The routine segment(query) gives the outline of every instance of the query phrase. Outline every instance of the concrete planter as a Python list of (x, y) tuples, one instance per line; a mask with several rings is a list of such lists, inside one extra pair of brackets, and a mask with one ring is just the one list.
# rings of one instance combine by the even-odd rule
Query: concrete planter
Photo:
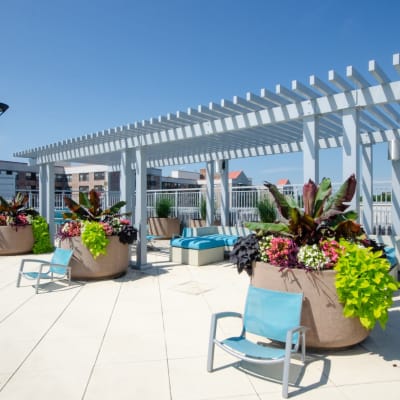
[(307, 272), (301, 269), (286, 269), (280, 272), (280, 268), (263, 262), (257, 262), (254, 266), (251, 282), (254, 286), (283, 291), (294, 292), (303, 292), (305, 297), (303, 308), (301, 324), (309, 328), (306, 334), (307, 346), (316, 348), (329, 349), (334, 349), (348, 347), (361, 342), (371, 333), (363, 327), (357, 318), (347, 318), (343, 316), (343, 307), (338, 300), (335, 285), (335, 271), (331, 270)]
[(180, 222), (178, 218), (167, 218), (149, 217), (149, 234), (162, 237), (166, 239), (169, 239), (180, 234)]
[(34, 238), (31, 224), (25, 226), (14, 227), (10, 226), (0, 226), (0, 255), (12, 255), (23, 254), (32, 252), (32, 250), (34, 243)]
[(61, 241), (61, 248), (74, 248), (74, 253), (70, 264), (72, 268), (72, 280), (88, 280), (111, 279), (125, 274), (130, 262), (129, 257), (129, 246), (120, 242), (118, 236), (107, 237), (110, 241), (107, 247), (107, 255), (102, 255), (94, 259), (90, 252), (82, 242), (80, 237), (74, 237), (65, 239)]
[(189, 227), (192, 228), (201, 227), (205, 227), (206, 225), (206, 220), (200, 219), (190, 219), (189, 222)]

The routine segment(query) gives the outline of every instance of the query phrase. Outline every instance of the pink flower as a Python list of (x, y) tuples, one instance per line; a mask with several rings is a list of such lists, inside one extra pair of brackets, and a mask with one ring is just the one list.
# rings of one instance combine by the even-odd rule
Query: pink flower
[(100, 224), (101, 224), (104, 231), (107, 236), (111, 236), (113, 233), (113, 227), (109, 224), (105, 222), (100, 222)]

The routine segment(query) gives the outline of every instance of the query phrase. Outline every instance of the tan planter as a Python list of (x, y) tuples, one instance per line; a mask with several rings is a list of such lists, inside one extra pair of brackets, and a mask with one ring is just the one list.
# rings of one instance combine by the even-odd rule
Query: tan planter
[(190, 219), (189, 222), (189, 227), (192, 228), (201, 227), (205, 227), (206, 225), (206, 220), (200, 219)]
[(180, 222), (178, 218), (167, 218), (149, 217), (149, 233), (152, 235), (159, 236), (166, 239), (169, 239), (175, 236), (180, 235)]
[(29, 253), (31, 252), (34, 244), (34, 238), (31, 224), (24, 226), (17, 227), (5, 226), (0, 226), (0, 255), (13, 255)]
[(107, 247), (107, 255), (102, 255), (94, 259), (90, 252), (82, 242), (80, 237), (67, 238), (61, 241), (61, 248), (73, 248), (74, 252), (73, 257), (70, 263), (72, 270), (71, 272), (73, 280), (84, 280), (111, 279), (123, 275), (126, 271), (129, 265), (129, 246), (120, 242), (118, 236), (107, 237), (110, 241)]
[(304, 299), (301, 324), (309, 328), (306, 334), (306, 342), (309, 347), (328, 349), (334, 349), (348, 347), (361, 342), (371, 333), (363, 327), (357, 318), (347, 318), (343, 316), (343, 307), (338, 300), (335, 285), (335, 271), (331, 270), (308, 272), (302, 269), (286, 269), (280, 272), (280, 268), (263, 262), (257, 262), (254, 267), (251, 282), (254, 286), (283, 291), (294, 292), (304, 292)]

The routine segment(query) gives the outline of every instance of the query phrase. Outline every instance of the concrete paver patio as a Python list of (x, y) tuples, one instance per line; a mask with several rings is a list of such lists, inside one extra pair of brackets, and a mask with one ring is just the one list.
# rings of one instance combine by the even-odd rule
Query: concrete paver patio
[[(281, 384), (273, 380), (280, 377), (280, 367), (256, 367), (238, 363), (231, 357), (216, 348), (215, 366), (217, 370), (211, 374), (206, 371), (207, 348), (211, 313), (226, 310), (242, 311), (249, 279), (245, 274), (238, 275), (235, 268), (228, 262), (198, 267), (170, 263), (167, 249), (149, 252), (150, 266), (142, 271), (130, 269), (124, 277), (107, 281), (74, 283), (69, 287), (57, 282), (48, 284), (36, 296), (31, 281), (23, 280), (20, 288), (14, 287), (21, 256), (0, 256), (0, 399), (69, 399), (171, 399), (175, 400), (216, 399), (248, 400), (281, 398)], [(293, 363), (289, 392), (290, 397), (302, 399), (346, 400), (353, 399), (375, 399), (396, 400), (400, 398), (400, 293), (396, 294), (386, 330), (376, 327), (366, 341), (350, 349), (339, 351), (308, 351), (306, 368), (302, 371), (298, 362)], [(239, 328), (236, 321), (223, 321), (220, 334), (236, 334)], [(49, 259), (50, 255), (33, 257)]]

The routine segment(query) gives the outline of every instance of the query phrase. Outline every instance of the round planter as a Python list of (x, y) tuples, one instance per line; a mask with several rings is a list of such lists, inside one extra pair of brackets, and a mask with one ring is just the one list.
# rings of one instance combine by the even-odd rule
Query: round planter
[(9, 226), (0, 226), (0, 255), (15, 255), (29, 253), (31, 252), (34, 244), (34, 238), (31, 224), (30, 225), (15, 227)]
[(125, 274), (130, 262), (129, 257), (129, 246), (120, 242), (118, 236), (110, 236), (108, 245), (106, 251), (106, 255), (102, 255), (94, 259), (91, 253), (82, 242), (80, 237), (74, 237), (65, 239), (61, 241), (61, 248), (73, 248), (74, 252), (70, 264), (72, 268), (71, 273), (72, 280), (89, 280), (110, 279), (118, 277)]
[(335, 271), (331, 270), (317, 271), (308, 271), (301, 269), (287, 269), (280, 271), (280, 268), (263, 262), (257, 262), (254, 266), (251, 282), (254, 286), (274, 290), (304, 293), (304, 299), (301, 324), (309, 328), (306, 334), (306, 344), (310, 347), (326, 349), (335, 349), (349, 347), (361, 342), (371, 333), (363, 327), (357, 318), (347, 318), (343, 316), (343, 306), (339, 303), (335, 286)]
[(161, 238), (169, 239), (175, 236), (180, 234), (180, 222), (178, 218), (167, 218), (149, 217), (149, 231), (151, 235), (159, 236)]

